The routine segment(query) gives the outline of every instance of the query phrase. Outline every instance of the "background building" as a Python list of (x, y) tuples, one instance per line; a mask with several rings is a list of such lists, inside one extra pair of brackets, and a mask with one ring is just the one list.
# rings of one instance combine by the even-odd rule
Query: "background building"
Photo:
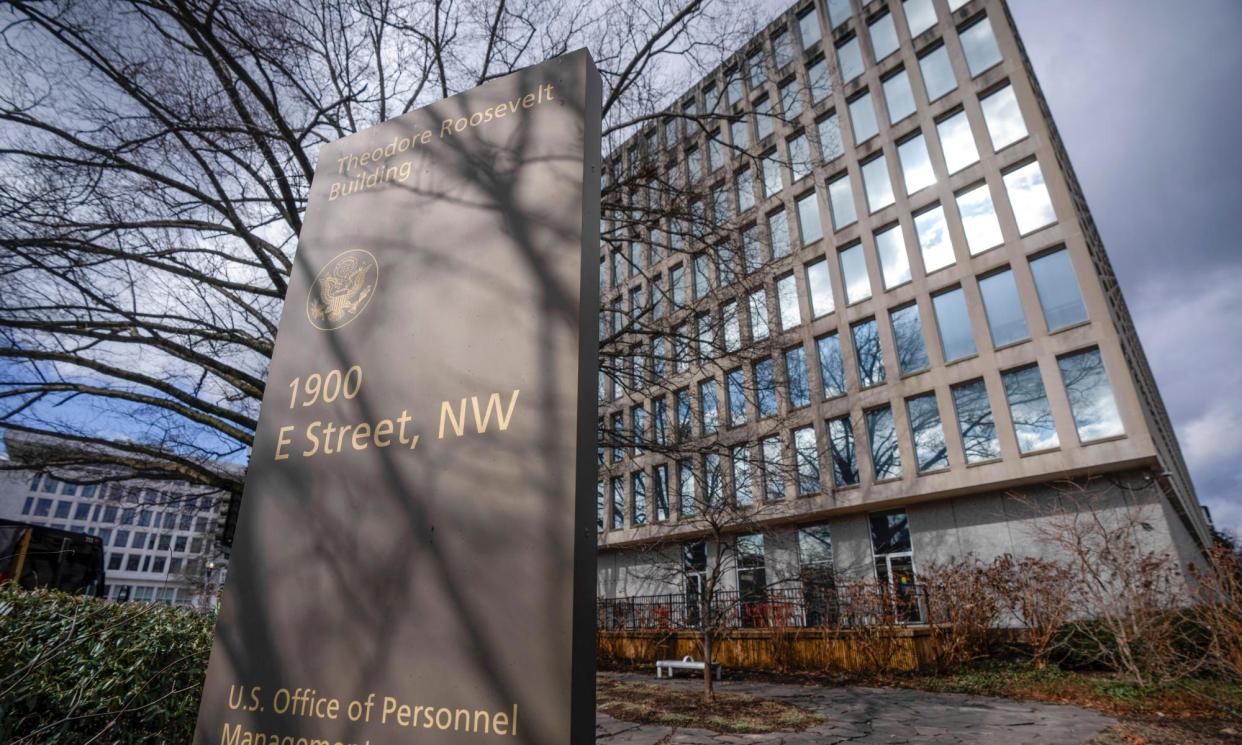
[[(29, 449), (71, 446), (6, 430), (5, 443), (11, 469), (0, 472), (0, 517), (99, 536), (104, 544), (107, 597), (113, 599), (213, 607), (227, 569), (227, 561), (217, 548), (219, 526), (227, 505), (224, 496), (185, 482), (124, 478), (100, 468), (76, 469), (69, 466), (35, 470), (18, 469)], [(73, 459), (55, 457), (52, 462)]]
[[(998, 0), (832, 0), (797, 3), (666, 112), (616, 148), (605, 181), (634, 181), (631, 200), (604, 218), (601, 336), (616, 355), (600, 380), (599, 594), (602, 599), (691, 591), (699, 560), (667, 548), (693, 545), (705, 535), (700, 505), (723, 499), (742, 508), (726, 583), (743, 590), (819, 573), (913, 583), (922, 567), (958, 559), (1047, 555), (1059, 522), (1085, 510), (1103, 516), (1141, 513), (1139, 541), (1186, 564), (1198, 561), (1212, 537), (1114, 275), (1005, 3)], [(681, 198), (716, 225), (697, 232), (658, 212)]]

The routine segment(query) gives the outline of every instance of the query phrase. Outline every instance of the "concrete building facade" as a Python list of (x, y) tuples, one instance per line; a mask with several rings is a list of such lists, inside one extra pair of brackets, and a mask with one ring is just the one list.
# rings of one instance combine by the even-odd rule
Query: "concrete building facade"
[[(703, 365), (669, 363), (661, 385), (635, 391), (601, 378), (601, 428), (643, 441), (685, 438), (684, 457), (662, 448), (601, 450), (598, 495), (599, 598), (682, 593), (681, 579), (661, 578), (656, 548), (701, 539), (703, 522), (683, 509), (687, 489), (720, 488), (723, 498), (755, 505), (758, 556), (770, 582), (804, 574), (807, 562), (828, 563), (837, 574), (916, 582), (920, 567), (967, 557), (1048, 556), (1056, 520), (1087, 505), (1105, 515), (1139, 514), (1143, 543), (1186, 564), (1199, 561), (1212, 536), (1104, 248), (1004, 1), (1000, 0), (819, 0), (797, 3), (612, 154), (611, 173), (654, 172), (663, 180), (695, 185), (723, 211), (723, 230), (675, 247), (677, 226), (605, 215), (601, 334), (614, 333), (636, 310), (670, 335), (649, 353), (656, 358), (705, 317), (736, 339), (737, 354)], [(718, 443), (719, 456), (696, 451), (694, 441)], [(767, 478), (764, 465), (770, 461), (791, 476)], [(725, 579), (740, 586), (741, 561)]]
[[(4, 432), (10, 468), (0, 473), (0, 518), (99, 536), (104, 546), (106, 597), (115, 600), (213, 607), (227, 570), (227, 561), (217, 548), (219, 528), (228, 500), (187, 482), (134, 478), (118, 479), (100, 467), (84, 468), (63, 467), (22, 469), (23, 454), (32, 444), (41, 449), (49, 446), (45, 438), (33, 440), (13, 431)], [(72, 448), (67, 442), (60, 447)]]

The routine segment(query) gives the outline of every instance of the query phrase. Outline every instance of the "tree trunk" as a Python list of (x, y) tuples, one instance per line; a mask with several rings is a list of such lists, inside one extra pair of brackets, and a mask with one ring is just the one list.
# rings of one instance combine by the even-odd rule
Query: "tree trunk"
[(703, 691), (704, 703), (709, 704), (714, 703), (714, 684), (712, 675), (713, 639), (711, 620), (709, 613), (711, 606), (708, 595), (704, 592), (700, 622), (702, 626), (703, 642), (703, 679), (704, 687)]

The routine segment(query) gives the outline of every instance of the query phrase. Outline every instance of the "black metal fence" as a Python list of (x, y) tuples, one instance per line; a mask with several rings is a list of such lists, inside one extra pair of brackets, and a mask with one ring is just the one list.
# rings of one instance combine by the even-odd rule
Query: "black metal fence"
[(705, 616), (709, 619), (711, 627), (719, 629), (766, 628), (841, 628), (882, 625), (913, 625), (925, 623), (928, 616), (927, 588), (919, 585), (907, 585), (891, 588), (870, 583), (836, 587), (775, 588), (759, 593), (743, 595), (735, 591), (718, 591), (707, 606), (699, 595), (687, 594), (648, 595), (622, 598), (601, 598), (597, 600), (597, 628), (605, 631), (674, 630), (701, 628)]

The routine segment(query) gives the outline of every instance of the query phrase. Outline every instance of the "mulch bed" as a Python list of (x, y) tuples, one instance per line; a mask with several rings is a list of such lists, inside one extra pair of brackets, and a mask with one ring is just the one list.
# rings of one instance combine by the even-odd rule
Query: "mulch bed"
[(657, 685), (606, 679), (597, 681), (597, 710), (620, 720), (638, 723), (710, 730), (715, 732), (740, 734), (802, 731), (824, 720), (821, 716), (803, 708), (778, 701), (741, 694), (716, 693), (714, 704), (705, 704), (701, 691), (684, 691)]

